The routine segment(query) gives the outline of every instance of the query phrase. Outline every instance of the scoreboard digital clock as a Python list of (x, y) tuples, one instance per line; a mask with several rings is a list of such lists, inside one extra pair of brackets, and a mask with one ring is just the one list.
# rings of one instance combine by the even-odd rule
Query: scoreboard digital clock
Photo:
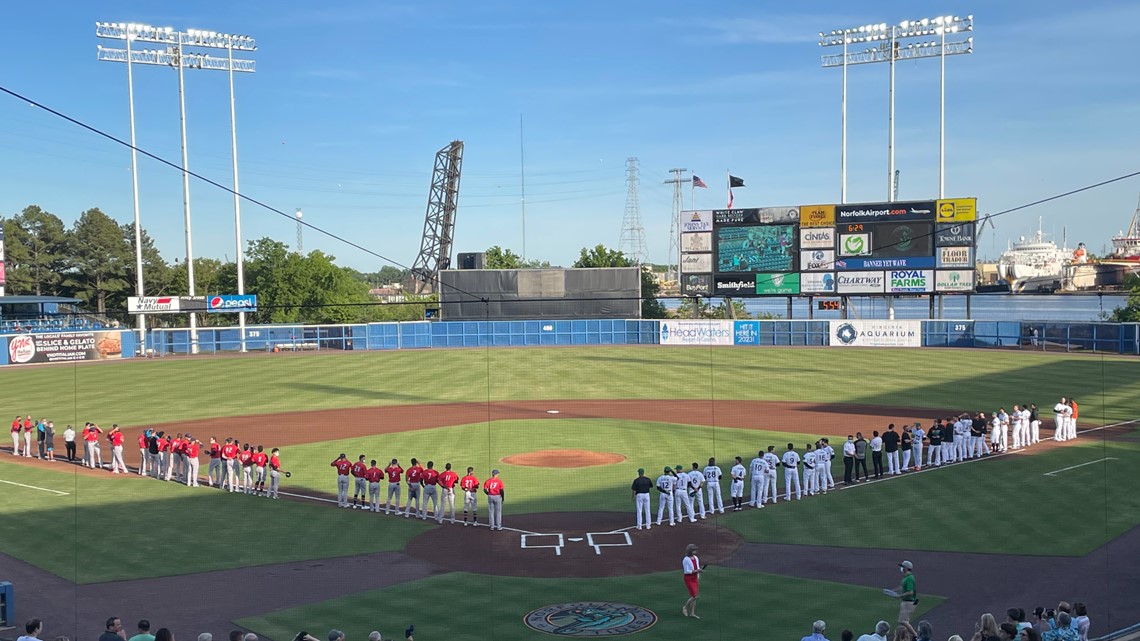
[(817, 309), (820, 311), (841, 311), (841, 302), (837, 299), (819, 299), (817, 302)]

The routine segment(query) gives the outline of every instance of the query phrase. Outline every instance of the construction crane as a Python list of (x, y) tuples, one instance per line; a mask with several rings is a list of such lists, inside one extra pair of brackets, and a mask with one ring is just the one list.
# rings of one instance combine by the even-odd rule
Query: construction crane
[(411, 272), (417, 294), (435, 293), (439, 270), (450, 269), (458, 194), (459, 190), (464, 142), (456, 140), (437, 152), (427, 206), (424, 228), (419, 253), (413, 264)]

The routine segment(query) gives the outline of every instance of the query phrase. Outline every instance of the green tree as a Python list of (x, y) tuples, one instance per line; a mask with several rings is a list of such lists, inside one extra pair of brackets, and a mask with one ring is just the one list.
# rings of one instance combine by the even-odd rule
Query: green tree
[[(171, 267), (162, 256), (144, 227), (141, 231), (144, 291), (149, 296), (169, 294), (173, 283), (173, 275)], [(135, 245), (134, 222), (122, 225), (122, 233), (129, 246), (132, 253), (132, 258), (127, 269), (127, 277), (131, 286), (130, 290), (133, 294), (136, 281)]]
[(69, 234), (60, 218), (32, 204), (15, 216), (3, 221), (5, 241), (7, 287), (12, 294), (60, 295), (66, 256), (68, 252)]
[(297, 307), (301, 302), (301, 295), (290, 287), (286, 278), (286, 270), (291, 254), (287, 244), (267, 237), (249, 241), (245, 264), (246, 290), (257, 295), (259, 310), (255, 315), (255, 323), (284, 323), (297, 321)]
[[(641, 289), (641, 317), (646, 318), (666, 318), (668, 314), (664, 306), (657, 298), (660, 292), (660, 286), (648, 265), (640, 269)], [(603, 244), (598, 244), (593, 249), (581, 248), (579, 259), (572, 266), (578, 268), (626, 267), (633, 266), (621, 251), (608, 249)]]
[(580, 251), (580, 257), (572, 266), (576, 268), (626, 267), (631, 266), (630, 262), (621, 251), (608, 249), (603, 244), (598, 244), (593, 249), (582, 248)]
[[(118, 224), (98, 208), (93, 208), (84, 212), (74, 224), (70, 235), (68, 268), (63, 285), (100, 314), (106, 313), (109, 299), (121, 294), (128, 290), (128, 264), (132, 259), (131, 247), (126, 241)], [(120, 316), (122, 310), (116, 309)]]
[(1131, 288), (1129, 297), (1125, 305), (1114, 309), (1108, 319), (1113, 322), (1124, 322), (1133, 323), (1140, 322), (1140, 285), (1135, 285)]
[(504, 249), (496, 245), (487, 249), (485, 253), (485, 269), (519, 269), (524, 267), (522, 258), (509, 249)]

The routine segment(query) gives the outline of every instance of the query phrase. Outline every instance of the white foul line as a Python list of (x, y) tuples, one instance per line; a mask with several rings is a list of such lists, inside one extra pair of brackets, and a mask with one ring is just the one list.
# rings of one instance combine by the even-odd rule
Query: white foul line
[(4, 480), (0, 480), (0, 483), (3, 483), (20, 487), (52, 493), (61, 496), (69, 495), (69, 493), (46, 488), (35, 486), (22, 484), (20, 483)]
[(1106, 457), (1100, 459), (1064, 468), (1043, 474), (1046, 476), (1054, 476), (1058, 473), (1078, 468), (1085, 466), (1110, 460), (1119, 460), (1115, 457)]

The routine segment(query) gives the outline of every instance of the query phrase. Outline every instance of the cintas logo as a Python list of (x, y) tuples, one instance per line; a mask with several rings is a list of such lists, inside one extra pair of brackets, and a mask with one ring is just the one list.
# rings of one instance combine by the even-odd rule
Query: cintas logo
[(36, 348), (34, 340), (32, 336), (24, 335), (22, 336), (16, 336), (9, 339), (9, 358), (11, 363), (26, 363), (32, 360), (36, 353)]

